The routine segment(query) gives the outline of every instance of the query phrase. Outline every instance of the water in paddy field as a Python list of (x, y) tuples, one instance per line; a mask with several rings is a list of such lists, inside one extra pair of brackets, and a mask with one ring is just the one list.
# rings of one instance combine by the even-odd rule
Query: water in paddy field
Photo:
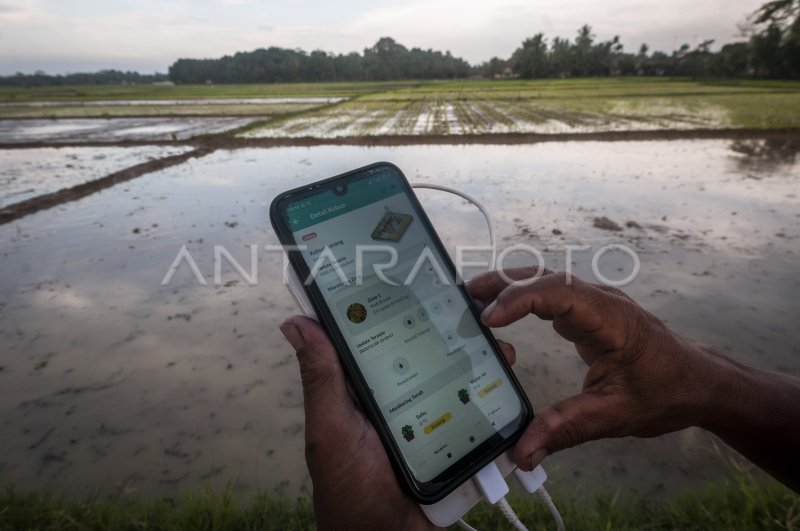
[(163, 117), (153, 118), (112, 118), (46, 119), (0, 120), (0, 144), (16, 144), (32, 142), (60, 143), (121, 141), (126, 140), (145, 140), (149, 141), (166, 140), (186, 140), (198, 135), (221, 133), (245, 126), (253, 121), (254, 117), (187, 117), (181, 118)]
[[(295, 356), (278, 331), (278, 323), (297, 311), (281, 282), (280, 256), (262, 249), (277, 242), (268, 224), (267, 206), (278, 192), (375, 161), (386, 160), (399, 164), (411, 181), (451, 185), (480, 198), (493, 213), (501, 247), (525, 242), (542, 250), (549, 268), (565, 268), (564, 244), (590, 245), (592, 251), (573, 255), (575, 273), (591, 281), (592, 253), (608, 243), (623, 243), (635, 250), (641, 262), (640, 276), (624, 290), (682, 334), (716, 346), (744, 364), (800, 375), (800, 272), (800, 167), (797, 144), (790, 141), (641, 141), (637, 142), (570, 142), (529, 145), (365, 147), (335, 146), (222, 150), (0, 226), (0, 478), (19, 486), (82, 495), (98, 489), (133, 489), (146, 496), (174, 496), (185, 488), (233, 482), (242, 493), (270, 487), (294, 495), (311, 488), (304, 463), (302, 394)], [(545, 460), (552, 481), (581, 495), (591, 495), (598, 488), (631, 489), (650, 494), (671, 493), (727, 474), (726, 464), (715, 454), (713, 438), (698, 429), (659, 438), (598, 441), (560, 453)], [(585, 369), (572, 347), (556, 336), (548, 323), (529, 318), (496, 333), (518, 347), (517, 373), (536, 410), (579, 391)], [(447, 245), (480, 243), (487, 237), (481, 216), (471, 205), (440, 192), (424, 190), (417, 193)], [(250, 286), (227, 262), (214, 282), (214, 245), (223, 245), (249, 271), (251, 245), (257, 245), (257, 285)], [(184, 266), (166, 287), (160, 284), (182, 245), (186, 245), (208, 283), (202, 286)], [(608, 278), (625, 278), (633, 266), (626, 254), (609, 252), (600, 262), (600, 272)], [(515, 253), (508, 262), (523, 263), (529, 258)]]
[(56, 148), (50, 147), (30, 149), (0, 150), (0, 208), (31, 198), (95, 180), (107, 175), (144, 162), (186, 152), (192, 148), (185, 146), (141, 146), (130, 148), (108, 147), (70, 147)]

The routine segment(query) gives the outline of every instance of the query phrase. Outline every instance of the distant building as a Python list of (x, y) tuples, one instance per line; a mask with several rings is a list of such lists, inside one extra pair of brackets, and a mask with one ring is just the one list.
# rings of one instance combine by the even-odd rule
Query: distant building
[(503, 70), (499, 73), (495, 74), (494, 77), (496, 79), (504, 79), (516, 77), (514, 75), (513, 69), (509, 66), (505, 66)]

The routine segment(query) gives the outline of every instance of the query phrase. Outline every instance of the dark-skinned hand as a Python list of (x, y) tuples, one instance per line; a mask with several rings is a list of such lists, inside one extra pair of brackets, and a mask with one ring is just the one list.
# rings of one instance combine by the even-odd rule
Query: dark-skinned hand
[(536, 281), (536, 268), (522, 268), (482, 274), (471, 280), (467, 286), (472, 296), (484, 305), (482, 320), (490, 327), (503, 327), (533, 314), (542, 319), (551, 320), (555, 331), (572, 344), (588, 367), (581, 392), (539, 411), (515, 447), (514, 458), (520, 468), (530, 470), (550, 454), (591, 440), (627, 436), (652, 437), (697, 425), (709, 430), (794, 489), (800, 484), (800, 466), (794, 457), (800, 445), (800, 383), (797, 379), (744, 366), (703, 345), (682, 337), (617, 289), (583, 282), (576, 277), (542, 270)]
[[(281, 331), (295, 350), (299, 361), (304, 397), (305, 419), (305, 446), (306, 460), (313, 485), (313, 503), (319, 529), (380, 530), (405, 529), (403, 530), (436, 529), (425, 517), (417, 504), (401, 490), (376, 431), (358, 408), (347, 388), (341, 366), (333, 346), (322, 328), (313, 320), (295, 315), (281, 325)], [(513, 363), (515, 358), (514, 350), (510, 345), (499, 342), (508, 362)]]
[[(629, 436), (650, 437), (698, 425), (711, 431), (795, 490), (800, 483), (800, 467), (794, 457), (800, 445), (800, 384), (797, 379), (742, 366), (708, 347), (683, 338), (620, 291), (613, 288), (590, 284), (564, 274), (542, 271), (541, 278), (531, 283), (535, 268), (505, 270), (505, 278), (494, 271), (471, 279), (467, 287), (482, 312), (486, 325), (500, 328), (532, 314), (551, 321), (556, 332), (573, 344), (588, 368), (581, 393), (539, 411), (513, 450), (519, 468), (530, 470), (549, 454), (594, 439)], [(417, 505), (400, 488), (375, 430), (357, 407), (349, 393), (336, 352), (320, 325), (308, 318), (296, 316), (281, 324), (281, 330), (297, 353), (304, 390), (306, 458), (313, 485), (314, 507), (319, 529), (433, 529)], [(516, 357), (512, 346), (500, 343), (511, 364)]]

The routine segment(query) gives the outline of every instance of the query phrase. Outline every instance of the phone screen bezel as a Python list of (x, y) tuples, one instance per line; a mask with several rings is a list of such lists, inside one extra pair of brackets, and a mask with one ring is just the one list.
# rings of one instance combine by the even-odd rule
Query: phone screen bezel
[[(345, 333), (338, 327), (326, 302), (316, 283), (303, 286), (321, 323), (325, 328), (335, 347), (351, 388), (362, 409), (375, 428), (386, 450), (395, 473), (409, 494), (421, 503), (430, 504), (440, 500), (513, 445), (533, 418), (532, 407), (491, 332), (480, 320), (480, 316), (462, 282), (456, 286), (465, 297), (473, 315), (520, 400), (522, 410), (515, 423), (512, 433), (506, 437), (498, 433), (487, 439), (432, 480), (426, 482), (418, 481), (408, 468), (379, 408), (369, 392), (369, 388), (345, 339)], [(281, 245), (297, 245), (291, 229), (285, 221), (285, 210), (289, 203), (333, 188), (340, 185), (348, 186), (352, 181), (358, 180), (380, 171), (390, 170), (397, 175), (402, 186), (402, 192), (407, 196), (432, 243), (442, 258), (443, 265), (452, 279), (456, 278), (455, 266), (403, 173), (396, 165), (386, 162), (379, 162), (279, 194), (272, 202), (270, 209), (270, 220)], [(311, 272), (300, 251), (288, 251), (289, 263), (301, 280), (305, 280)]]

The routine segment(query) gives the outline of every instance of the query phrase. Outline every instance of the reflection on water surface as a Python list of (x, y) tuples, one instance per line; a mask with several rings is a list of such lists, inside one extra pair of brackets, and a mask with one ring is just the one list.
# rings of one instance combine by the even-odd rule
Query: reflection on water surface
[[(147, 495), (173, 496), (179, 489), (208, 482), (217, 487), (232, 479), (243, 492), (263, 486), (295, 494), (310, 487), (303, 459), (302, 395), (294, 356), (279, 334), (277, 324), (296, 309), (280, 282), (280, 257), (262, 249), (277, 242), (268, 227), (267, 206), (277, 192), (371, 162), (385, 159), (401, 166), (411, 180), (453, 185), (481, 199), (494, 214), (501, 244), (527, 243), (542, 249), (550, 267), (564, 268), (563, 244), (584, 244), (596, 249), (608, 243), (627, 243), (639, 253), (642, 266), (640, 278), (625, 290), (684, 334), (715, 345), (741, 361), (770, 369), (800, 374), (798, 243), (800, 234), (797, 152), (759, 144), (752, 148), (726, 141), (580, 142), (509, 146), (314, 147), (223, 151), (107, 189), (90, 197), (0, 226), (0, 384), (4, 396), (0, 406), (0, 477), (23, 486), (82, 494), (99, 487), (126, 486)], [(700, 431), (689, 431), (658, 439), (600, 441), (548, 458), (550, 475), (585, 493), (599, 485), (655, 492), (670, 491), (724, 474), (724, 465), (709, 455), (711, 439)], [(530, 319), (497, 332), (499, 337), (516, 343), (519, 359), (516, 370), (536, 409), (579, 391), (585, 369), (571, 347), (557, 338), (548, 324)], [(479, 214), (459, 199), (426, 189), (418, 193), (448, 245), (482, 242), (486, 234)], [(224, 245), (246, 268), (252, 244), (258, 244), (258, 285), (250, 286), (226, 263), (219, 286), (213, 283), (213, 245)], [(209, 283), (201, 287), (185, 267), (163, 288), (161, 281), (182, 245), (186, 245)], [(624, 276), (630, 263), (611, 253), (601, 266), (606, 277)], [(575, 272), (590, 279), (591, 253), (575, 254)], [(612, 232), (594, 225), (603, 216), (623, 228)]]

